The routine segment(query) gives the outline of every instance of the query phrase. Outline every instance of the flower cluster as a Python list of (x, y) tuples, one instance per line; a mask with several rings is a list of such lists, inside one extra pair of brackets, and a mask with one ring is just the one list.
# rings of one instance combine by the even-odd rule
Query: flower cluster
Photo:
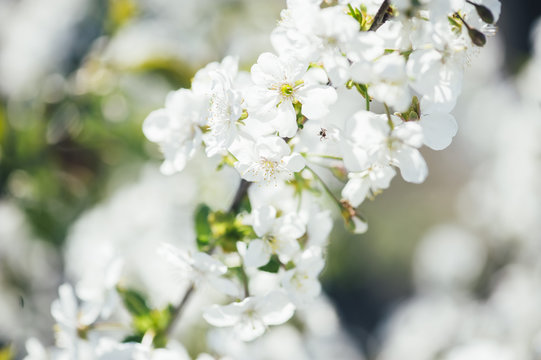
[[(290, 0), (270, 38), (276, 53), (262, 53), (248, 72), (239, 70), (237, 59), (231, 56), (208, 65), (195, 74), (190, 89), (180, 89), (169, 94), (163, 108), (153, 111), (144, 121), (143, 132), (150, 141), (159, 144), (165, 158), (160, 170), (165, 174), (181, 173), (200, 152), (224, 166), (234, 167), (242, 180), (236, 195), (228, 209), (216, 210), (202, 204), (195, 211), (195, 243), (182, 249), (166, 243), (157, 249), (165, 261), (187, 281), (186, 292), (178, 304), (159, 309), (150, 307), (142, 295), (120, 286), (116, 290), (133, 319), (133, 333), (122, 343), (108, 337), (92, 338), (97, 329), (96, 320), (107, 318), (109, 293), (114, 290), (120, 265), (115, 261), (104, 269), (107, 281), (89, 303), (77, 287), (82, 304), (77, 304), (73, 290), (68, 284), (60, 287), (60, 299), (52, 305), (53, 314), (59, 325), (58, 347), (78, 359), (91, 338), (96, 346), (87, 358), (188, 358), (181, 346), (167, 341), (191, 294), (208, 285), (220, 295), (201, 315), (211, 326), (231, 328), (237, 338), (247, 342), (258, 338), (271, 326), (285, 323), (298, 311), (311, 304), (321, 291), (318, 276), (323, 269), (325, 249), (332, 226), (330, 213), (319, 195), (322, 190), (338, 208), (347, 225), (358, 233), (366, 231), (367, 226), (358, 208), (366, 198), (372, 198), (389, 186), (397, 168), (406, 182), (422, 183), (429, 172), (419, 149), (424, 145), (436, 150), (447, 148), (457, 130), (456, 121), (450, 113), (460, 92), (464, 64), (475, 48), (485, 45), (485, 35), (499, 16), (499, 1), (384, 1), (364, 0), (324, 2), (320, 0)], [(331, 175), (344, 183), (339, 197), (326, 182)], [(30, 343), (33, 354), (43, 351)]]

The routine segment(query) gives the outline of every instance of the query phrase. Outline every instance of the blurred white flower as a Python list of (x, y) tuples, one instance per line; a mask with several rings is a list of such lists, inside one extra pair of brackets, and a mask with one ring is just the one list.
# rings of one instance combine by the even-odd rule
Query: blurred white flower
[(278, 291), (274, 291), (264, 296), (258, 297), (247, 297), (242, 301), (223, 306), (215, 305), (208, 309), (203, 316), (210, 324), (219, 327), (232, 327), (241, 340), (246, 341), (250, 341), (262, 335), (269, 325), (278, 325), (282, 324), (291, 318), (294, 312), (294, 307), (289, 300), (286, 295)]

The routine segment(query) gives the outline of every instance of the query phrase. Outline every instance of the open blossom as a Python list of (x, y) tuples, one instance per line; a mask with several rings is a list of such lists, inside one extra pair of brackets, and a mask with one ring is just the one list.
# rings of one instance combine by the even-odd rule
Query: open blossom
[(294, 58), (288, 57), (279, 57), (270, 53), (263, 53), (258, 59), (257, 64), (253, 65), (251, 70), (252, 80), (255, 85), (251, 88), (247, 89), (246, 98), (249, 113), (254, 114), (261, 120), (271, 121), (281, 137), (293, 137), (298, 129), (294, 104), (298, 103), (302, 104), (302, 114), (311, 119), (321, 118), (328, 113), (328, 106), (336, 100), (336, 91), (332, 87), (320, 84), (305, 76), (308, 66)]
[(306, 231), (305, 225), (300, 217), (295, 213), (290, 213), (277, 217), (277, 212), (275, 208), (271, 206), (266, 206), (256, 209), (252, 213), (252, 226), (259, 239), (252, 240), (248, 245), (245, 256), (245, 262), (246, 266), (257, 267), (264, 265), (269, 261), (272, 254), (278, 255), (283, 263), (287, 263), (300, 248), (297, 239), (303, 236)]
[(396, 53), (392, 53), (381, 57), (372, 64), (369, 78), (367, 79), (369, 84), (368, 91), (369, 95), (382, 102), (392, 107), (398, 111), (403, 111), (407, 109), (411, 101), (411, 97), (408, 85), (408, 78), (406, 72), (406, 62), (403, 56)]
[(324, 266), (324, 261), (321, 253), (321, 249), (316, 246), (304, 251), (304, 252), (294, 259), (295, 267), (283, 273), (281, 282), (282, 286), (286, 291), (294, 303), (298, 306), (308, 303), (321, 293), (321, 285), (318, 279), (318, 275), (322, 270)]
[(169, 244), (163, 243), (158, 250), (158, 251), (171, 265), (175, 267), (182, 276), (198, 285), (207, 282), (218, 290), (224, 293), (235, 297), (239, 296), (240, 290), (238, 286), (230, 280), (222, 277), (227, 271), (227, 267), (222, 263), (208, 254), (203, 252), (199, 252), (191, 253), (182, 249), (176, 248)]
[(146, 137), (151, 141), (159, 144), (164, 155), (165, 159), (161, 167), (161, 171), (165, 174), (171, 174), (183, 170), (188, 160), (193, 157), (201, 142), (202, 133), (200, 127), (205, 124), (207, 115), (207, 106), (206, 97), (196, 94), (187, 88), (168, 93), (164, 108), (151, 112), (145, 120), (143, 126), (143, 131)]
[(238, 139), (237, 143), (232, 145), (229, 151), (239, 160), (234, 164), (243, 179), (250, 181), (257, 182), (277, 183), (276, 182), (290, 179), (294, 173), (302, 170), (305, 166), (305, 160), (299, 153), (292, 153), (286, 142), (281, 138), (277, 136), (267, 136), (258, 138), (255, 142), (244, 138)]
[(203, 136), (206, 147), (206, 152), (209, 157), (226, 151), (228, 147), (232, 144), (237, 134), (237, 122), (240, 118), (243, 110), (241, 105), (243, 100), (240, 91), (233, 88), (233, 81), (225, 71), (221, 70), (215, 70), (209, 74), (213, 81), (210, 99), (208, 122), (209, 132)]
[(290, 319), (294, 312), (294, 306), (283, 292), (274, 291), (264, 296), (247, 297), (242, 301), (229, 304), (224, 306), (214, 305), (207, 310), (203, 315), (206, 321), (215, 326), (220, 327), (233, 327), (236, 334), (242, 341), (250, 341), (262, 335), (269, 325), (278, 325), (283, 323)]
[(57, 323), (56, 343), (58, 347), (66, 351), (62, 351), (66, 357), (68, 353), (70, 358), (76, 358), (91, 359), (91, 356), (84, 356), (87, 353), (85, 343), (79, 337), (78, 333), (81, 329), (85, 329), (90, 325), (95, 322), (99, 314), (97, 307), (91, 306), (87, 307), (85, 303), (79, 305), (74, 291), (72, 286), (66, 283), (59, 287), (59, 298), (51, 304), (51, 314)]
[(374, 164), (362, 172), (352, 172), (347, 175), (349, 179), (342, 191), (342, 197), (350, 202), (353, 207), (357, 207), (363, 202), (365, 198), (371, 195), (375, 195), (384, 189), (388, 188), (392, 179), (396, 173), (394, 169), (391, 166), (378, 164)]
[(387, 116), (359, 110), (346, 124), (346, 129), (345, 133), (346, 141), (343, 146), (344, 156), (344, 162), (349, 171), (356, 172), (364, 171), (376, 163), (384, 166), (391, 165), (399, 167), (402, 176), (407, 182), (419, 183), (425, 180), (428, 171), (426, 163), (417, 149), (423, 144), (423, 135), (421, 126), (416, 122), (411, 121), (403, 122), (395, 116), (391, 116), (392, 130)]

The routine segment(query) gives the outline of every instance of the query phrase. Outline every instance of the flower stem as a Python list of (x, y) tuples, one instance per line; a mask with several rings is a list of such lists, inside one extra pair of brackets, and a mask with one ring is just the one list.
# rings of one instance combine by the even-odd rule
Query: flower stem
[(322, 154), (318, 154), (302, 153), (301, 155), (305, 156), (306, 157), (314, 157), (323, 158), (327, 159), (338, 160), (342, 161), (343, 159), (344, 158), (330, 155)]
[(340, 201), (333, 193), (328, 186), (323, 180), (313, 169), (308, 166), (304, 167), (313, 174), (314, 178), (316, 178), (320, 183), (325, 191), (332, 199), (335, 202), (341, 212), (343, 207)]
[(394, 122), (393, 124), (392, 120), (389, 107), (388, 106), (386, 103), (383, 103), (383, 104), (385, 108), (386, 113), (388, 121), (388, 125), (391, 131), (394, 130)]

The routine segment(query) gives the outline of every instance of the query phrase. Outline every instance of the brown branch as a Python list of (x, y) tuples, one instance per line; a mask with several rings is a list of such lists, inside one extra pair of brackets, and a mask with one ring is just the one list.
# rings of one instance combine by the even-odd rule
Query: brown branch
[[(184, 296), (178, 305), (174, 307), (172, 312), (170, 321), (165, 330), (165, 334), (169, 336), (174, 327), (178, 320), (181, 314), (183, 309), (192, 295), (195, 289), (194, 284), (191, 284)], [(252, 183), (242, 179), (240, 183), (236, 193), (233, 201), (229, 209), (229, 212), (237, 213), (239, 210), (243, 200), (247, 194), (248, 189)], [(245, 284), (245, 292), (247, 292), (247, 284)]]
[(169, 336), (179, 318), (181, 314), (183, 309), (187, 303), (193, 292), (195, 288), (194, 284), (192, 283), (184, 295), (184, 296), (178, 305), (176, 306), (171, 314), (171, 318), (165, 330), (165, 335)]
[(390, 7), (390, 0), (384, 0), (382, 4), (378, 10), (374, 18), (374, 20), (370, 28), (369, 27), (369, 31), (375, 31), (389, 19), (389, 16), (388, 11)]

